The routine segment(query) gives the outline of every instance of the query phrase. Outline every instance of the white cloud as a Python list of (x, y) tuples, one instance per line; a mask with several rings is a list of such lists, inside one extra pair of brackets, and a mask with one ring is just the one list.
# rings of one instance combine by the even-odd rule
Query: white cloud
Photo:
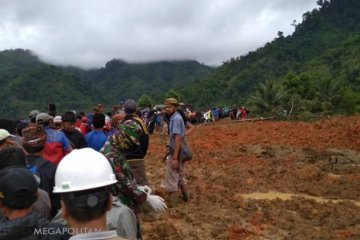
[(2, 0), (0, 11), (0, 49), (19, 48), (24, 48), (32, 50), (46, 61), (57, 64), (81, 66), (85, 68), (102, 66), (111, 59), (117, 58), (132, 62), (183, 59), (194, 59), (209, 65), (218, 65), (232, 57), (236, 57), (260, 47), (277, 36), (277, 31), (283, 31), (285, 35), (291, 34), (294, 29), (290, 24), (294, 18), (299, 22), (303, 13), (316, 7), (315, 0), (209, 0), (68, 0), (57, 1), (53, 0), (34, 0), (30, 1), (14, 0)]

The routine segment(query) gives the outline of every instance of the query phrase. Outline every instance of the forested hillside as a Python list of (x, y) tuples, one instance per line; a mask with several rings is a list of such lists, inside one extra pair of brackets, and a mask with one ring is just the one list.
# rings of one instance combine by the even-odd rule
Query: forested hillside
[(119, 60), (110, 60), (104, 68), (89, 70), (85, 71), (74, 67), (61, 67), (43, 63), (29, 50), (16, 49), (0, 51), (0, 81), (1, 87), (0, 96), (1, 100), (0, 109), (0, 118), (26, 117), (29, 111), (33, 109), (38, 109), (46, 111), (49, 103), (55, 103), (59, 113), (69, 109), (88, 111), (97, 103), (104, 103), (108, 110), (113, 105), (130, 98), (138, 99), (144, 94), (148, 95), (155, 101), (162, 101), (166, 92), (173, 88), (190, 83), (194, 78), (201, 78), (212, 72), (213, 68), (202, 65), (195, 61), (174, 61), (137, 64), (129, 64)]
[(296, 31), (290, 36), (283, 36), (282, 32), (278, 31), (278, 37), (264, 46), (246, 55), (230, 59), (208, 77), (196, 81), (189, 86), (181, 90), (182, 97), (200, 107), (228, 104), (251, 104), (253, 110), (259, 113), (265, 112), (269, 114), (285, 109), (292, 112), (351, 113), (358, 111), (360, 79), (360, 0), (342, 0), (318, 1), (319, 8), (303, 14), (303, 21), (299, 23), (293, 22)]
[(1, 101), (0, 108), (0, 118), (13, 117), (22, 117), (27, 116), (28, 112), (33, 109), (38, 109), (47, 110), (48, 103), (55, 103), (59, 109), (80, 109), (86, 107), (91, 101), (91, 89), (76, 75), (59, 67), (42, 63), (41, 61), (28, 50), (16, 49), (18, 50), (8, 50), (0, 52), (0, 82), (1, 86), (0, 97)]
[(85, 78), (89, 81), (93, 88), (105, 95), (107, 99), (111, 99), (113, 101), (120, 101), (129, 98), (139, 99), (144, 93), (156, 101), (164, 101), (163, 97), (166, 92), (173, 88), (177, 88), (188, 85), (190, 83), (195, 79), (209, 75), (213, 70), (212, 68), (202, 65), (195, 61), (166, 61), (149, 63), (129, 64), (120, 60), (112, 60), (106, 63), (105, 67), (95, 71), (86, 72)]

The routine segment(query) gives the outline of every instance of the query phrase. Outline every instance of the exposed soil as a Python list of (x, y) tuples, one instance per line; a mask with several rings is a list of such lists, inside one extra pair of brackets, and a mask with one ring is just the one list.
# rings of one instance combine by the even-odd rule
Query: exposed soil
[[(360, 116), (331, 118), (312, 123), (296, 122), (236, 122), (226, 119), (220, 122), (198, 126), (188, 138), (194, 152), (194, 159), (186, 165), (186, 174), (192, 198), (188, 203), (180, 202), (177, 207), (170, 209), (165, 213), (154, 218), (141, 214), (143, 239), (352, 239), (360, 239)], [(168, 137), (155, 133), (151, 138), (149, 151), (146, 162), (149, 179), (159, 195), (167, 197), (163, 185), (165, 169), (162, 159)], [(274, 194), (279, 193), (279, 199), (274, 197), (253, 199), (241, 195), (256, 192)], [(280, 197), (280, 193), (299, 194), (285, 199)], [(325, 201), (318, 201), (312, 197), (317, 197)]]

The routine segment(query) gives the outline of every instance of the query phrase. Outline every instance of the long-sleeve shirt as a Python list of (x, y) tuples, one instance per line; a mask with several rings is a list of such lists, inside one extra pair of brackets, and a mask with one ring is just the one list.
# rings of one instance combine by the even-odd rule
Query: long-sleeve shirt
[(132, 209), (136, 212), (138, 211), (139, 205), (146, 201), (147, 196), (146, 193), (137, 188), (137, 185), (130, 168), (127, 162), (123, 153), (123, 150), (126, 149), (129, 144), (123, 134), (120, 130), (111, 136), (104, 145), (100, 152), (101, 152), (107, 157), (111, 164), (114, 170), (118, 182), (114, 185), (113, 192), (114, 195), (119, 197), (122, 203), (126, 205)]

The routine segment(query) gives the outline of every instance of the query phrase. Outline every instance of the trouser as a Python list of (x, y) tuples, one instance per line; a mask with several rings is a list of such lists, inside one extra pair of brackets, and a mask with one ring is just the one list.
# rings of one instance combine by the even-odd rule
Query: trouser
[(151, 120), (148, 125), (148, 130), (149, 134), (153, 134), (155, 126), (155, 121), (153, 120)]
[(178, 170), (174, 170), (172, 167), (172, 157), (170, 154), (166, 159), (166, 168), (165, 183), (165, 187), (168, 192), (174, 192), (178, 191), (180, 187), (186, 184), (186, 180), (184, 176), (184, 163), (180, 161), (179, 162), (179, 166)]
[(149, 186), (149, 183), (146, 176), (146, 172), (144, 159), (130, 159), (126, 161), (128, 162), (134, 178), (137, 184), (140, 185), (144, 186), (145, 185)]

